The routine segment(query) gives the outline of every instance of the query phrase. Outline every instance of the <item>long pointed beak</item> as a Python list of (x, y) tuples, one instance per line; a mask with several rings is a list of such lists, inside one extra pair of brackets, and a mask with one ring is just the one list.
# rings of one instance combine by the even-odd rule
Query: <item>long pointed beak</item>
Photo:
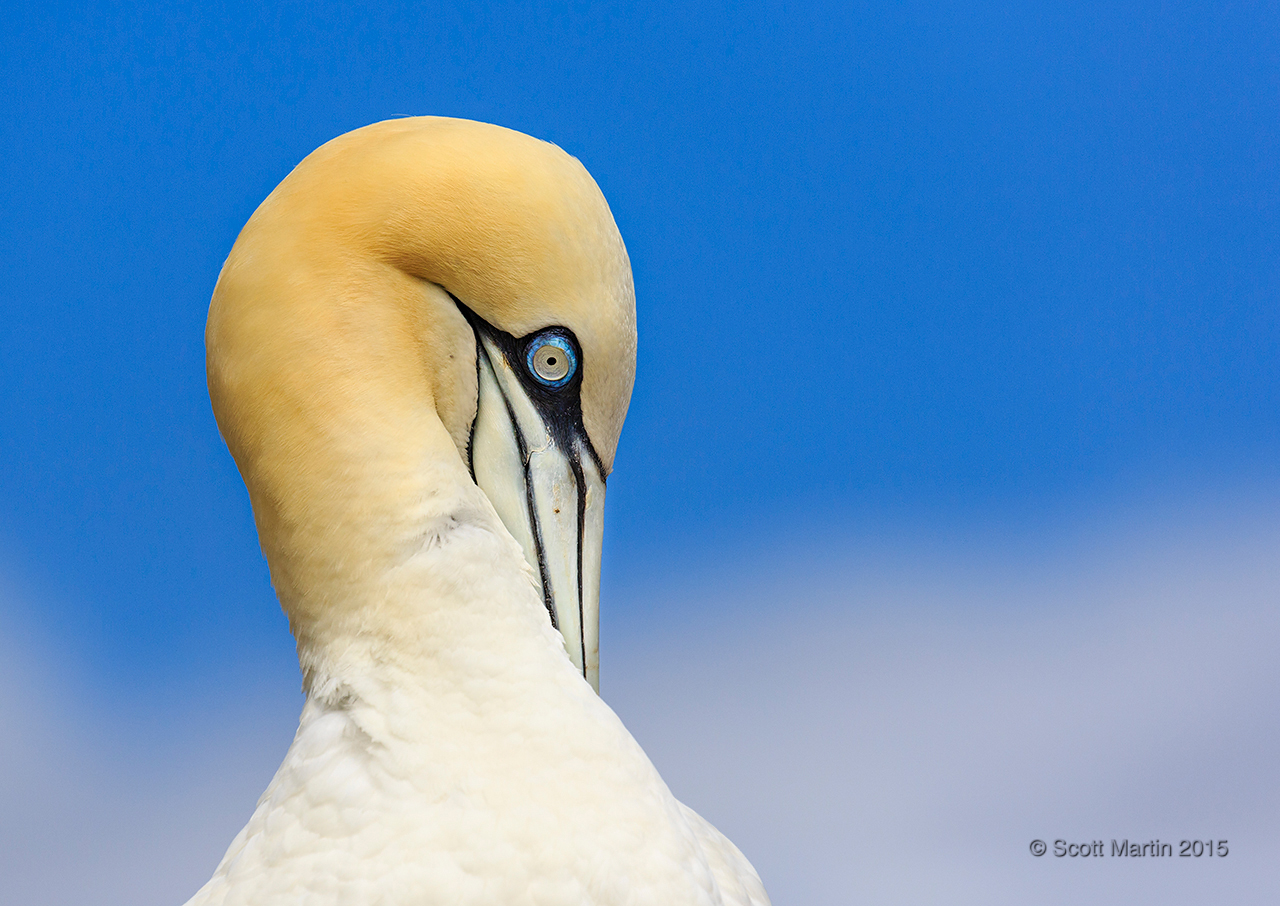
[(598, 693), (599, 689), (599, 592), (605, 480), (579, 419), (565, 419), (565, 414), (546, 405), (514, 368), (508, 354), (485, 326), (475, 325), (478, 343), (479, 398), (470, 451), (473, 476), (524, 551), (526, 558), (540, 579), (543, 596), (553, 624), (563, 636), (568, 657)]

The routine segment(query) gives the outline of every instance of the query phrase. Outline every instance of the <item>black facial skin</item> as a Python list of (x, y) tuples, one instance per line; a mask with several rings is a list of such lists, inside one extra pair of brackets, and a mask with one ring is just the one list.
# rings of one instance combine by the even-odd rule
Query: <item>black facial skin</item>
[[(513, 372), (518, 376), (526, 393), (539, 412), (548, 428), (556, 445), (574, 464), (576, 473), (580, 467), (579, 450), (586, 448), (601, 475), (605, 472), (602, 462), (591, 443), (583, 425), (580, 396), (582, 376), (586, 366), (580, 345), (572, 331), (564, 327), (549, 327), (519, 338), (493, 327), (473, 312), (462, 302), (450, 294), (452, 299), (477, 334), (477, 368), (483, 351), (478, 343), (481, 332), (501, 350)], [(548, 335), (560, 337), (570, 344), (578, 364), (574, 373), (564, 385), (550, 388), (528, 371), (527, 350), (537, 340)]]
[[(449, 294), (476, 334), (478, 372), (482, 359), (488, 354), (481, 343), (482, 334), (497, 346), (546, 426), (555, 446), (568, 459), (577, 489), (577, 514), (578, 602), (580, 634), (585, 632), (583, 616), (583, 541), (586, 506), (585, 484), (581, 455), (584, 450), (592, 459), (599, 475), (605, 475), (603, 463), (592, 445), (583, 425), (580, 395), (583, 372), (586, 366), (580, 345), (570, 329), (557, 326), (549, 327), (519, 338), (494, 327), (478, 316), (456, 297)], [(570, 344), (577, 362), (577, 367), (566, 383), (557, 387), (549, 387), (529, 371), (527, 354), (532, 345), (549, 334), (558, 337)], [(523, 466), (529, 522), (532, 527), (545, 603), (553, 626), (559, 630), (554, 608), (541, 528), (536, 517), (530, 473), (530, 455), (509, 401), (504, 396), (509, 421), (515, 430), (515, 438)], [(475, 481), (472, 442), (468, 441), (468, 465)], [(579, 638), (581, 649), (585, 654), (585, 638)]]

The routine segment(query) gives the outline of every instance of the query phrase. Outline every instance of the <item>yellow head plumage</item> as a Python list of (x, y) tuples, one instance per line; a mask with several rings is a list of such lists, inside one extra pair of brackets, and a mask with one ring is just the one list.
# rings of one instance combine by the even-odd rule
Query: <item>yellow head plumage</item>
[(581, 407), (583, 425), (606, 471), (611, 467), (633, 380), (635, 355), (634, 295), (627, 255), (606, 201), (582, 164), (556, 146), (501, 127), (460, 120), (423, 117), (382, 122), (341, 136), (310, 154), (266, 199), (242, 230), (222, 270), (212, 299), (206, 335), (209, 390), (218, 424), (248, 486), (262, 542), (282, 601), (296, 620), (303, 598), (315, 606), (338, 585), (385, 564), (420, 531), (415, 522), (447, 488), (470, 484), (465, 458), (477, 397), (476, 340), (454, 297), (490, 324), (517, 337), (556, 323), (572, 330), (582, 349)]

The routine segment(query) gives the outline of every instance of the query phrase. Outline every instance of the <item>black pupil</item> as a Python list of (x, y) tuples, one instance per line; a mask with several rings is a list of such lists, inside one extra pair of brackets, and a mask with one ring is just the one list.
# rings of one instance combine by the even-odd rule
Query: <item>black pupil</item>
[(556, 358), (553, 356), (549, 356), (547, 359), (548, 366), (554, 367), (557, 362)]

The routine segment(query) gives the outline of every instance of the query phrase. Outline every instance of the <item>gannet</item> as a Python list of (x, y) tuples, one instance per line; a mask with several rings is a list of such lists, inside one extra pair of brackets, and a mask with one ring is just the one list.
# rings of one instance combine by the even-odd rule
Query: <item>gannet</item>
[(334, 139), (308, 156), (262, 203), (239, 235), (216, 283), (206, 330), (208, 384), (217, 423), (245, 481), (272, 581), (296, 641), (306, 698), (294, 741), (244, 829), (189, 906), (390, 906), (765, 905), (769, 901), (753, 868), (733, 844), (675, 797), (598, 691), (598, 597), (604, 491), (633, 384), (636, 340), (634, 294), (629, 259), (607, 203), (582, 164), (556, 146), (497, 126), (444, 118), (406, 118), (371, 125)]

